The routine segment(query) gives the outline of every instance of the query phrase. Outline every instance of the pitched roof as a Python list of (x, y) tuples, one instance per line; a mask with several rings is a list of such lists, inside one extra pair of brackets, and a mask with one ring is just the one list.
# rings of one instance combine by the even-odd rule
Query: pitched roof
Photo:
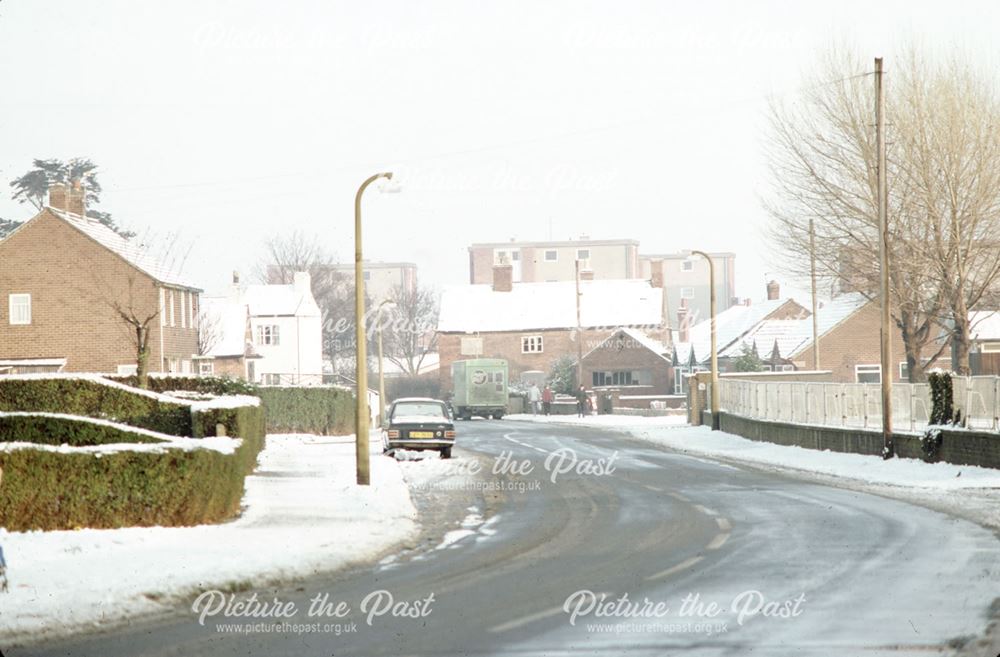
[(70, 213), (47, 206), (42, 212), (48, 212), (92, 239), (119, 256), (133, 266), (161, 283), (171, 286), (201, 291), (201, 288), (183, 275), (181, 261), (171, 262), (164, 258), (154, 255), (148, 245), (143, 244), (134, 238), (125, 238), (97, 220)]
[(667, 361), (672, 362), (673, 349), (660, 341), (653, 338), (641, 330), (636, 328), (628, 327), (620, 327), (610, 336), (602, 341), (595, 347), (582, 356), (585, 361), (589, 355), (610, 341), (616, 339), (620, 334), (636, 342), (648, 350)]
[[(796, 303), (791, 299), (777, 299), (746, 305), (735, 305), (718, 314), (716, 318), (717, 336), (717, 347), (720, 354), (728, 347), (787, 303)], [(707, 319), (690, 327), (690, 343), (696, 355), (696, 360), (704, 360), (710, 356), (711, 346), (711, 320)], [(679, 352), (678, 356), (683, 361), (687, 361), (687, 356)]]
[[(443, 289), (438, 326), (440, 332), (480, 332), (555, 329), (577, 327), (575, 281), (538, 283), (514, 283), (511, 292), (495, 292), (490, 284), (448, 286)], [(662, 321), (662, 289), (650, 287), (649, 281), (637, 279), (580, 281), (581, 326), (589, 328), (600, 327), (611, 329), (621, 326), (659, 326)]]
[(249, 307), (251, 316), (317, 316), (321, 314), (318, 306), (308, 290), (297, 290), (295, 284), (253, 284), (245, 287), (242, 291), (242, 299)]
[(214, 357), (241, 356), (245, 355), (247, 351), (247, 344), (246, 335), (248, 319), (248, 308), (246, 304), (234, 300), (228, 297), (201, 297), (202, 326), (218, 335), (217, 339), (209, 348), (205, 355)]

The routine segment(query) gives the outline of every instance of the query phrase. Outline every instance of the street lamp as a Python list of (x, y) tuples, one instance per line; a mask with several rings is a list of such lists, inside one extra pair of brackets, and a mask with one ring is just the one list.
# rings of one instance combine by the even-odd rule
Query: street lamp
[(379, 425), (382, 426), (385, 422), (385, 399), (384, 380), (383, 357), (383, 346), (382, 333), (381, 312), (383, 308), (396, 306), (395, 302), (391, 300), (385, 300), (381, 302), (376, 311), (378, 355), (379, 398)]
[(714, 274), (714, 265), (712, 259), (707, 253), (693, 249), (690, 254), (703, 256), (709, 264), (710, 288), (710, 322), (711, 344), (711, 397), (712, 431), (719, 430), (720, 426), (719, 406), (717, 342), (716, 309), (716, 296)]
[(364, 302), (365, 297), (362, 258), (361, 202), (364, 191), (371, 183), (380, 178), (391, 180), (393, 175), (390, 171), (372, 175), (362, 183), (356, 194), (355, 203), (355, 285), (356, 289), (355, 310), (356, 334), (356, 465), (358, 485), (370, 485), (369, 412), (367, 393), (367, 363)]

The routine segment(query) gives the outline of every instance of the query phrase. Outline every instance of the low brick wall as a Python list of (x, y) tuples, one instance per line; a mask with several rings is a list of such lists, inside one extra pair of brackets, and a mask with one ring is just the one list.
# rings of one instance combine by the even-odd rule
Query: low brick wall
[[(720, 412), (720, 430), (752, 440), (836, 452), (881, 455), (883, 442), (881, 432), (854, 428), (823, 427), (756, 420)], [(1000, 434), (994, 433), (957, 430), (952, 431), (944, 430), (938, 460), (957, 465), (971, 465), (1000, 469)], [(923, 459), (920, 435), (909, 434), (894, 434), (896, 453), (898, 457)], [(706, 413), (705, 424), (710, 424), (710, 415)]]

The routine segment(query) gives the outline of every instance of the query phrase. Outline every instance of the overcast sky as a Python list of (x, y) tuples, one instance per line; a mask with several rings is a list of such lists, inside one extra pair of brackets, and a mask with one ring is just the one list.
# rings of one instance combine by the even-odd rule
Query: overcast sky
[(6, 183), (30, 168), (32, 158), (89, 157), (99, 164), (104, 193), (101, 208), (138, 233), (176, 231), (192, 246), (189, 271), (209, 292), (223, 290), (234, 268), (248, 274), (269, 235), (297, 229), (315, 236), (344, 262), (353, 258), (353, 195), (359, 183), (374, 171), (393, 170), (404, 187), (401, 195), (366, 194), (364, 251), (370, 259), (416, 261), (422, 281), (435, 285), (467, 282), (470, 242), (580, 237), (638, 239), (643, 253), (694, 248), (735, 251), (739, 296), (761, 299), (766, 275), (784, 280), (763, 246), (760, 195), (768, 183), (761, 152), (768, 96), (793, 97), (819, 54), (836, 42), (849, 42), (865, 60), (884, 54), (890, 77), (893, 54), (911, 37), (938, 48), (958, 48), (973, 58), (992, 59), (1000, 9), (992, 2), (543, 2), (425, 2), (75, 1), (3, 0), (0, 14), (0, 218), (27, 219), (34, 210), (11, 201)]

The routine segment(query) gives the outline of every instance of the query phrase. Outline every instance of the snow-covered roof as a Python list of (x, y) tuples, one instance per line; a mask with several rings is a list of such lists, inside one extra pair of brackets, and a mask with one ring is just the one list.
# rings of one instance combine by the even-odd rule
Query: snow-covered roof
[(221, 357), (244, 356), (247, 350), (247, 342), (246, 335), (248, 319), (248, 305), (228, 297), (203, 297), (201, 301), (202, 327), (216, 338), (214, 342), (209, 340), (210, 344), (206, 356)]
[(320, 309), (308, 289), (297, 289), (294, 284), (253, 284), (245, 287), (242, 291), (242, 298), (249, 308), (251, 316), (320, 316)]
[(971, 329), (971, 335), (973, 340), (996, 340), (1000, 339), (1000, 311), (970, 311), (969, 318)]
[[(490, 284), (448, 286), (443, 289), (438, 326), (440, 332), (484, 332), (573, 328), (577, 326), (575, 281), (514, 283), (510, 292), (494, 291)], [(611, 329), (621, 326), (654, 326), (662, 324), (662, 289), (650, 287), (649, 281), (638, 279), (584, 281), (580, 283), (580, 325), (587, 328), (601, 327)]]
[(610, 341), (617, 339), (620, 334), (630, 340), (634, 341), (653, 353), (668, 361), (672, 361), (672, 356), (673, 352), (672, 348), (646, 334), (642, 330), (630, 327), (622, 327), (617, 329), (614, 333), (588, 352), (582, 357), (585, 359), (592, 353), (603, 346)]
[(97, 220), (49, 207), (45, 207), (47, 211), (78, 230), (153, 278), (166, 285), (201, 291), (200, 287), (183, 275), (180, 261), (170, 262), (153, 254), (149, 246), (141, 243), (134, 238), (125, 238)]
[[(717, 347), (720, 354), (734, 342), (787, 303), (796, 303), (790, 299), (775, 299), (747, 305), (735, 305), (718, 314), (716, 319), (717, 335)], [(689, 333), (689, 341), (693, 348), (697, 359), (701, 360), (710, 356), (711, 346), (711, 321), (707, 318), (691, 327)], [(687, 355), (678, 352), (678, 356), (682, 362), (687, 362)]]

